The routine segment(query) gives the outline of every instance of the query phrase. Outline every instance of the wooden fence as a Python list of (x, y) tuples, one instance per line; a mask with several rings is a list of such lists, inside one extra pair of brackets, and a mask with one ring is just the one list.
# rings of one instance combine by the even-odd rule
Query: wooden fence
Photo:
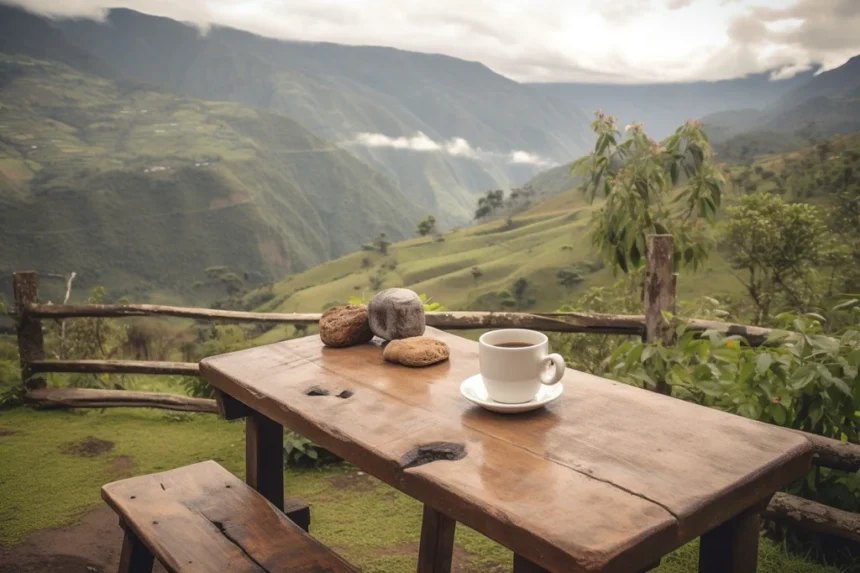
[[(192, 412), (218, 413), (215, 400), (164, 393), (76, 388), (50, 388), (38, 374), (51, 372), (177, 375), (198, 376), (198, 363), (178, 362), (115, 360), (46, 360), (41, 321), (85, 317), (113, 318), (151, 316), (170, 316), (200, 320), (312, 325), (319, 322), (319, 313), (263, 313), (143, 304), (89, 305), (39, 304), (37, 273), (31, 270), (13, 273), (14, 309), (22, 379), (25, 385), (25, 402), (48, 408), (149, 407)], [(447, 330), (461, 330), (514, 327), (568, 333), (632, 335), (671, 344), (674, 330), (663, 318), (666, 311), (674, 313), (676, 278), (672, 270), (672, 237), (667, 235), (649, 235), (643, 298), (645, 314), (641, 315), (590, 314), (573, 312), (533, 313), (509, 312), (427, 312), (427, 325)], [(765, 518), (792, 523), (808, 529), (840, 537), (860, 543), (860, 515), (787, 494), (778, 492), (764, 513)], [(852, 472), (860, 470), (860, 445), (798, 431), (814, 445), (814, 462), (819, 466)], [(702, 331), (711, 329), (744, 336), (753, 346), (763, 343), (770, 331), (766, 328), (705, 320), (694, 319), (688, 322), (690, 329)], [(668, 394), (669, 387), (659, 381), (656, 390)]]

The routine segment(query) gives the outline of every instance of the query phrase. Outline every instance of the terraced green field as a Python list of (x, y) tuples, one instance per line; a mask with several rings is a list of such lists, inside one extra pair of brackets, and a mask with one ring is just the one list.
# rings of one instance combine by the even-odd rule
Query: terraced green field
[[(452, 310), (499, 310), (506, 291), (510, 292), (514, 282), (521, 278), (527, 281), (524, 308), (549, 311), (571, 302), (590, 287), (613, 285), (617, 278), (610, 267), (602, 267), (588, 237), (588, 222), (593, 208), (578, 190), (572, 188), (540, 202), (509, 220), (504, 218), (448, 232), (439, 240), (426, 236), (393, 244), (385, 257), (378, 252), (358, 251), (273, 284), (274, 298), (262, 309), (289, 312), (317, 312), (330, 304), (347, 302), (351, 297), (368, 298), (381, 288), (403, 286), (425, 294)], [(800, 200), (825, 205), (828, 201), (828, 188), (843, 169), (856, 163), (855, 156), (860, 157), (860, 133), (832, 139), (830, 153), (822, 158), (820, 151), (814, 148), (780, 155), (764, 156), (746, 164), (726, 165), (730, 183), (724, 207), (730, 205), (740, 194), (756, 190), (779, 193), (789, 200)], [(681, 272), (678, 282), (678, 299), (691, 301), (705, 295), (730, 300), (743, 296), (743, 288), (719, 250), (715, 249), (704, 267), (697, 272)], [(583, 281), (570, 287), (561, 285), (556, 275), (559, 270), (572, 267), (581, 270)], [(718, 239), (721, 231), (718, 223), (713, 236)], [(475, 279), (472, 271), (477, 266), (481, 275)]]

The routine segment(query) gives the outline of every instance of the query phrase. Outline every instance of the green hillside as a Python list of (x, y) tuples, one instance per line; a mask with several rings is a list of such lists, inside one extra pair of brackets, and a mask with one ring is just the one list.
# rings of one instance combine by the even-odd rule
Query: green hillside
[(146, 89), (132, 83), (83, 74), (60, 63), (0, 54), (0, 274), (31, 267), (43, 272), (77, 272), (82, 285), (103, 284), (119, 295), (143, 284), (141, 292), (160, 286), (173, 290), (190, 288), (208, 266), (226, 265), (258, 283), (347, 253), (382, 231), (398, 239), (411, 230), (420, 213), (390, 181), (348, 153), (317, 136), (286, 117), (234, 103), (207, 102)]
[(216, 25), (202, 35), (193, 26), (124, 9), (111, 10), (103, 23), (91, 20), (60, 20), (52, 26), (53, 33), (104, 62), (123, 76), (200, 99), (236, 101), (286, 114), (327, 140), (347, 144), (360, 133), (372, 133), (391, 138), (412, 137), (420, 132), (439, 145), (460, 137), (469, 142), (474, 154), (453, 154), (437, 149), (432, 151), (353, 145), (348, 149), (394, 180), (406, 196), (420, 206), (434, 211), (442, 223), (462, 223), (468, 220), (476, 194), (488, 189), (520, 184), (546, 166), (512, 161), (509, 155), (517, 149), (561, 163), (584, 152), (592, 140), (587, 117), (572, 101), (563, 101), (499, 75), (482, 64), (436, 54), (424, 54), (384, 47), (279, 41)]
[[(412, 239), (391, 245), (386, 256), (376, 252), (356, 252), (277, 282), (273, 288), (274, 298), (262, 309), (289, 312), (316, 312), (331, 304), (345, 302), (351, 297), (367, 298), (383, 287), (403, 286), (425, 294), (452, 310), (498, 310), (516, 308), (504, 302), (518, 278), (528, 281), (522, 308), (549, 311), (573, 301), (589, 287), (611, 285), (616, 281), (611, 268), (605, 267), (592, 249), (586, 232), (591, 209), (568, 175), (568, 190), (547, 199), (510, 219), (504, 218), (449, 232), (441, 240), (425, 237)], [(828, 201), (827, 189), (838, 183), (839, 174), (860, 157), (860, 136), (860, 132), (830, 141), (823, 161), (821, 146), (789, 154), (764, 156), (746, 164), (728, 165), (727, 170), (734, 185), (727, 199), (729, 205), (739, 194), (758, 190), (780, 193), (788, 199), (823, 203)], [(678, 297), (683, 300), (692, 300), (704, 295), (739, 297), (744, 290), (717, 249), (701, 271), (681, 273), (678, 283)], [(580, 274), (581, 282), (564, 287), (556, 274), (565, 268)], [(549, 179), (557, 185), (565, 177), (556, 169)], [(475, 267), (481, 272), (476, 278), (472, 273)]]

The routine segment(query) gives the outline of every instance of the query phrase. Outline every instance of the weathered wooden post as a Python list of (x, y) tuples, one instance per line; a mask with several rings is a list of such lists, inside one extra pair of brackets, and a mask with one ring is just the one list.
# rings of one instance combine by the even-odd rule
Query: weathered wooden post
[[(665, 320), (664, 312), (675, 314), (675, 296), (676, 278), (673, 272), (673, 237), (669, 235), (647, 235), (646, 240), (646, 262), (644, 292), (645, 330), (645, 342), (651, 342), (661, 340), (667, 346), (673, 344), (675, 336), (673, 324)], [(665, 380), (657, 380), (656, 391), (665, 394), (671, 394), (671, 389)]]
[(29, 315), (27, 311), (28, 305), (38, 303), (38, 274), (34, 271), (21, 271), (13, 273), (13, 286), (17, 337), (22, 381), (26, 389), (44, 388), (46, 384), (43, 377), (35, 377), (31, 379), (32, 373), (30, 366), (31, 362), (45, 359), (43, 334), (40, 320)]

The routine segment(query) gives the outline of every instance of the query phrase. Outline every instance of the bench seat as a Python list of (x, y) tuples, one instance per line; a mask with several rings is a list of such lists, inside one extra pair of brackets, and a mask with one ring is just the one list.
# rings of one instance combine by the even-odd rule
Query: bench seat
[(119, 572), (150, 573), (155, 558), (170, 572), (304, 573), (353, 572), (358, 571), (325, 546), (310, 536), (258, 493), (214, 461), (207, 461), (168, 471), (121, 480), (102, 486), (102, 497), (119, 516), (126, 533)]

